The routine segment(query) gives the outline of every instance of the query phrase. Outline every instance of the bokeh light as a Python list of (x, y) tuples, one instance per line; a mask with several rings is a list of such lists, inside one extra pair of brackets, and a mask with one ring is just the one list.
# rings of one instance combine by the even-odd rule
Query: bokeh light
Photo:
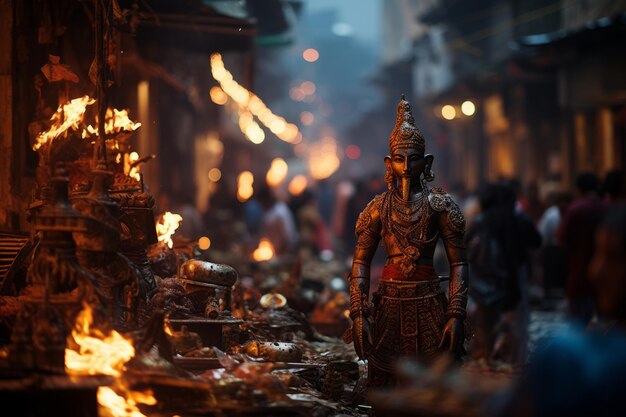
[(345, 153), (348, 159), (354, 160), (359, 158), (361, 154), (361, 150), (359, 146), (355, 145), (350, 145), (345, 149)]
[(462, 113), (467, 116), (472, 116), (475, 112), (476, 108), (475, 105), (472, 101), (467, 100), (462, 103), (461, 108)]
[(456, 116), (456, 112), (455, 108), (451, 105), (444, 105), (441, 110), (442, 117), (447, 120), (453, 120)]
[(211, 99), (215, 104), (222, 105), (226, 104), (228, 100), (228, 95), (219, 87), (215, 86), (210, 89), (209, 95), (210, 94)]
[(211, 241), (208, 237), (204, 236), (198, 239), (198, 246), (200, 250), (205, 250), (209, 249), (211, 245)]
[(289, 193), (295, 196), (299, 195), (306, 189), (308, 185), (308, 181), (305, 175), (299, 174), (294, 177), (289, 183), (288, 188)]
[(270, 167), (266, 175), (266, 181), (269, 186), (274, 187), (278, 186), (283, 182), (287, 175), (288, 171), (288, 166), (284, 159), (280, 158), (273, 159)]
[(313, 82), (309, 81), (306, 81), (301, 84), (300, 88), (304, 94), (309, 95), (310, 95), (314, 94), (316, 90), (316, 86)]
[(315, 49), (311, 48), (307, 48), (303, 53), (303, 57), (305, 61), (310, 62), (314, 62), (318, 60), (319, 58), (319, 52)]
[(213, 182), (216, 182), (220, 180), (221, 179), (222, 173), (220, 169), (215, 167), (210, 170), (209, 169), (208, 176), (209, 180)]
[(300, 119), (303, 125), (308, 126), (312, 125), (313, 124), (315, 120), (315, 116), (311, 112), (305, 111), (300, 114)]

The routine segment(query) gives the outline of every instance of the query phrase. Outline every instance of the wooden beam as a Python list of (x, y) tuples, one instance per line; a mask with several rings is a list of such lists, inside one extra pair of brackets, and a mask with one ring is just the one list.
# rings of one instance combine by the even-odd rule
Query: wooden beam
[(0, 0), (0, 45), (0, 121), (0, 176), (0, 229), (10, 229), (14, 212), (13, 205), (12, 172), (14, 168), (13, 135), (13, 14), (14, 4), (13, 0)]

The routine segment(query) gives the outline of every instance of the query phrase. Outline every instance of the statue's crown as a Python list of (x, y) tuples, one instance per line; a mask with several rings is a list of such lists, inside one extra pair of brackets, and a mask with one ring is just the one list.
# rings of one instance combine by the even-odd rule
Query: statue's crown
[(397, 114), (395, 126), (389, 138), (389, 146), (390, 154), (393, 154), (398, 148), (413, 148), (418, 150), (423, 155), (425, 152), (425, 140), (418, 128), (415, 126), (415, 122), (411, 110), (410, 104), (405, 99), (403, 94), (397, 108)]

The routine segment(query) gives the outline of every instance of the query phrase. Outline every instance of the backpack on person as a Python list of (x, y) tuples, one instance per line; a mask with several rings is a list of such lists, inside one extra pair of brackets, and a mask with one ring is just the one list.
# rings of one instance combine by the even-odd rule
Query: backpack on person
[(480, 305), (489, 306), (499, 303), (509, 296), (509, 269), (506, 255), (502, 245), (484, 219), (476, 219), (473, 232), (468, 233), (468, 243), (467, 248), (470, 267), (470, 279), (469, 292), (471, 297)]

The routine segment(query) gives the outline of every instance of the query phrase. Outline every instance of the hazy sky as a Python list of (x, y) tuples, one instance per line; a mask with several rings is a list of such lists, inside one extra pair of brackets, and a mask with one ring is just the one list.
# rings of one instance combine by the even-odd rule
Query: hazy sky
[(371, 44), (375, 49), (380, 49), (380, 21), (381, 17), (380, 12), (381, 4), (381, 0), (308, 0), (305, 7), (311, 12), (316, 12), (329, 9), (335, 9), (339, 18), (342, 22), (351, 26), (354, 30), (353, 36), (359, 40)]

